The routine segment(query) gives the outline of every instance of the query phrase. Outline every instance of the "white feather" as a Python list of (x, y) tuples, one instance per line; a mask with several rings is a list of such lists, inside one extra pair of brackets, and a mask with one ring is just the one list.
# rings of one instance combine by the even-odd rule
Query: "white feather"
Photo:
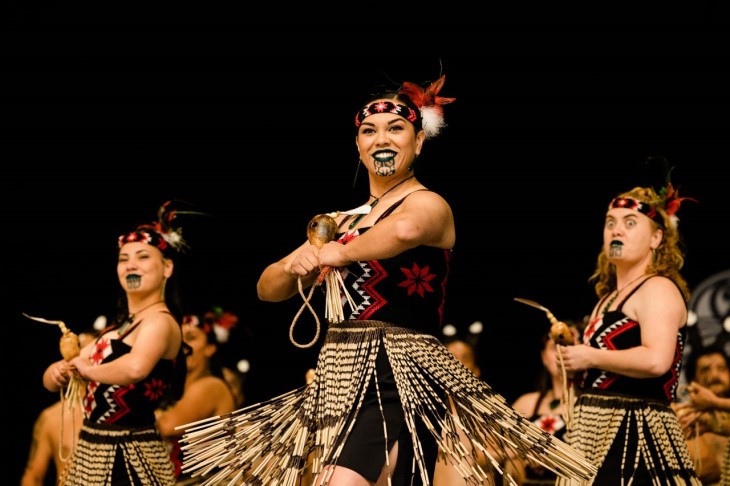
[(421, 108), (422, 126), (426, 136), (426, 139), (430, 139), (436, 136), (441, 132), (442, 128), (446, 126), (442, 111), (438, 108), (434, 106), (425, 106)]

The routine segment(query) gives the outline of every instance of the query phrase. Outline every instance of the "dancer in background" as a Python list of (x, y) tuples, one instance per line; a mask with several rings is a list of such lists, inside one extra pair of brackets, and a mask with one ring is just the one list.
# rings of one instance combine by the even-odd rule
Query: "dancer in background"
[[(557, 356), (557, 345), (549, 333), (543, 335), (540, 356), (543, 367), (538, 377), (535, 390), (519, 396), (513, 403), (513, 407), (544, 430), (557, 437), (562, 439), (566, 430), (567, 407), (571, 406), (563, 401), (565, 386), (573, 386), (570, 382), (564, 384), (564, 378)], [(515, 478), (518, 484), (524, 486), (532, 486), (554, 484), (557, 477), (555, 473), (537, 464), (514, 462), (508, 469)], [(577, 321), (565, 321), (573, 336), (573, 343), (578, 341), (582, 327)], [(517, 467), (513, 472), (512, 467)]]
[(180, 229), (174, 230), (170, 226), (177, 213), (166, 203), (159, 211), (159, 222), (140, 226), (118, 238), (118, 253), (117, 274), (122, 290), (118, 307), (119, 314), (111, 326), (69, 362), (61, 360), (51, 364), (44, 373), (43, 382), (48, 391), (57, 392), (69, 384), (72, 374), (87, 381), (86, 395), (83, 401), (85, 417), (74, 453), (62, 474), (61, 483), (70, 486), (123, 485), (173, 485), (175, 481), (173, 465), (163, 440), (155, 426), (155, 411), (168, 394), (176, 399), (182, 395), (186, 370), (178, 301), (173, 277), (175, 266), (173, 258), (184, 246)]
[[(70, 458), (76, 443), (83, 419), (83, 413), (81, 407), (76, 403), (72, 408), (70, 402), (62, 399), (42, 410), (34, 424), (31, 449), (25, 471), (21, 481), (21, 486), (42, 486), (52, 471), (55, 477), (53, 484), (58, 484), (58, 479), (66, 463)], [(78, 334), (79, 343), (82, 348), (98, 335), (100, 330), (92, 328)]]
[[(603, 244), (592, 279), (599, 298), (582, 337), (583, 344), (558, 347), (566, 370), (578, 374), (578, 396), (565, 440), (600, 468), (593, 485), (616, 485), (701, 484), (695, 472), (676, 416), (670, 405), (676, 398), (687, 317), (688, 287), (680, 272), (684, 262), (675, 214), (682, 200), (667, 180), (667, 186), (658, 195), (652, 187), (637, 187), (614, 198), (608, 205), (603, 230)], [(569, 480), (558, 478), (558, 485), (569, 484)]]
[(172, 459), (176, 467), (177, 485), (188, 485), (197, 484), (200, 478), (191, 478), (180, 472), (184, 455), (179, 446), (179, 439), (183, 432), (175, 427), (210, 417), (224, 415), (236, 409), (235, 395), (224, 378), (221, 364), (218, 358), (219, 344), (219, 335), (226, 340), (228, 333), (238, 320), (237, 316), (218, 308), (199, 316), (194, 314), (185, 315), (182, 322), (183, 339), (190, 347), (191, 351), (187, 358), (187, 375), (184, 392), (181, 398), (169, 407), (156, 412), (156, 423), (161, 435), (169, 442)]

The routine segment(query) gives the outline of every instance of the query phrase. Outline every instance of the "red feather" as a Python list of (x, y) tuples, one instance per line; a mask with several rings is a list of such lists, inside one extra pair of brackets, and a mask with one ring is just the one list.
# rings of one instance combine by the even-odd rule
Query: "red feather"
[(695, 202), (699, 202), (693, 198), (687, 197), (679, 197), (679, 186), (675, 189), (671, 183), (668, 183), (666, 188), (665, 205), (665, 210), (667, 214), (671, 216), (675, 214), (680, 208), (681, 202), (685, 200), (689, 200)]
[(445, 75), (442, 75), (441, 77), (430, 85), (425, 90), (415, 83), (409, 82), (404, 82), (400, 92), (406, 95), (420, 108), (424, 106), (428, 107), (434, 105), (439, 106), (453, 102), (457, 98), (452, 98), (437, 96), (439, 92), (442, 88), (445, 82)]

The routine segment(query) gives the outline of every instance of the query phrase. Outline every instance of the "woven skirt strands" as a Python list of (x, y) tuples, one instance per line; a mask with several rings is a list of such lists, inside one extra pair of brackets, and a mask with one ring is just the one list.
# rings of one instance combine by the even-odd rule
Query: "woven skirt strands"
[[(555, 484), (559, 486), (580, 486), (596, 484), (624, 485), (641, 484), (664, 485), (702, 485), (696, 474), (676, 415), (669, 405), (656, 401), (605, 393), (583, 392), (574, 406), (572, 427), (566, 431), (564, 439), (600, 469), (594, 481), (581, 481), (559, 478)], [(606, 456), (612, 450), (611, 460)], [(645, 478), (640, 481), (639, 476)]]
[[(71, 458), (59, 479), (59, 486), (99, 486), (112, 484), (113, 473), (121, 474), (127, 477), (130, 485), (171, 486), (175, 485), (174, 468), (164, 443), (155, 428), (129, 429), (92, 423), (85, 421), (81, 429), (78, 441)], [(121, 454), (122, 461), (117, 460), (117, 471), (114, 471), (116, 454)]]
[[(532, 460), (562, 476), (588, 481), (597, 471), (582, 455), (520, 415), (498, 394), (466, 368), (435, 337), (378, 321), (345, 321), (330, 327), (319, 355), (315, 378), (310, 384), (261, 403), (257, 403), (228, 414), (185, 425), (181, 445), (185, 459), (182, 471), (206, 477), (205, 485), (297, 485), (310, 460), (315, 484), (327, 484), (332, 469), (324, 466), (335, 465), (354, 425), (368, 386), (376, 375), (376, 359), (380, 348), (384, 347), (390, 363), (413, 447), (412, 462), (407, 468), (416, 483), (431, 485), (430, 471), (425, 463), (416, 425), (418, 420), (425, 425), (438, 445), (444, 459), (457, 467), (467, 484), (479, 484), (488, 477), (487, 472), (474, 461), (478, 450), (484, 453), (494, 468), (512, 484), (516, 484), (508, 474), (503, 473), (499, 460), (489, 451), (496, 451), (516, 460)], [(389, 471), (394, 467), (387, 462), (387, 432), (382, 454), (382, 462)], [(468, 438), (468, 444), (461, 444), (459, 430)]]

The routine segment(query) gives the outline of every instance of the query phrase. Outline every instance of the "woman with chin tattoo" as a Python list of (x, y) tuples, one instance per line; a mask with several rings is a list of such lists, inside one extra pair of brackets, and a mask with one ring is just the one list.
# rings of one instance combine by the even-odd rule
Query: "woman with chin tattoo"
[(174, 230), (169, 226), (176, 214), (167, 203), (160, 208), (159, 222), (141, 226), (119, 237), (117, 273), (123, 292), (120, 297), (117, 320), (95, 340), (81, 349), (80, 354), (69, 361), (61, 360), (50, 365), (44, 373), (43, 384), (49, 391), (58, 392), (68, 384), (72, 374), (82, 378), (86, 385), (83, 407), (84, 419), (77, 444), (60, 478), (60, 484), (85, 486), (106, 485), (173, 485), (175, 481), (173, 466), (164, 443), (155, 426), (155, 411), (163, 400), (179, 398), (183, 390), (186, 371), (177, 298), (173, 288), (173, 257), (183, 246), (180, 229)]
[[(667, 186), (657, 193), (652, 187), (637, 187), (614, 198), (609, 204), (603, 229), (603, 247), (599, 254), (595, 271), (591, 277), (599, 299), (582, 334), (582, 344), (558, 347), (565, 369), (576, 374), (578, 397), (574, 405), (571, 423), (564, 438), (600, 469), (592, 485), (616, 485), (701, 484), (696, 474), (676, 415), (671, 407), (677, 392), (687, 317), (688, 286), (680, 271), (684, 262), (675, 214), (682, 200), (667, 178)], [(583, 484), (559, 478), (557, 485)]]
[[(303, 288), (313, 289), (326, 278), (325, 316), (330, 324), (320, 352), (313, 380), (305, 386), (263, 403), (255, 404), (201, 426), (192, 424), (181, 441), (192, 445), (185, 464), (192, 470), (212, 470), (206, 484), (262, 484), (299, 485), (310, 459), (313, 486), (430, 485), (439, 448), (444, 460), (458, 468), (470, 485), (488, 478), (489, 472), (475, 461), (476, 450), (510, 451), (509, 457), (531, 457), (570, 476), (589, 477), (593, 466), (573, 455), (568, 447), (516, 413), (504, 399), (470, 371), (434, 336), (440, 336), (448, 277), (456, 235), (454, 216), (448, 202), (417, 179), (416, 161), (425, 144), (442, 130), (444, 105), (455, 100), (439, 96), (444, 76), (425, 88), (406, 82), (399, 89), (369, 98), (354, 115), (354, 141), (369, 184), (367, 202), (353, 210), (319, 215), (310, 222), (310, 239), (264, 270), (257, 283), (258, 296), (262, 301), (277, 302), (304, 295)], [(308, 344), (295, 339), (296, 316), (289, 327), (292, 344), (303, 349), (318, 341), (319, 326)], [(312, 100), (301, 107), (319, 110), (332, 108)], [(318, 231), (320, 222), (326, 230), (327, 239)]]

